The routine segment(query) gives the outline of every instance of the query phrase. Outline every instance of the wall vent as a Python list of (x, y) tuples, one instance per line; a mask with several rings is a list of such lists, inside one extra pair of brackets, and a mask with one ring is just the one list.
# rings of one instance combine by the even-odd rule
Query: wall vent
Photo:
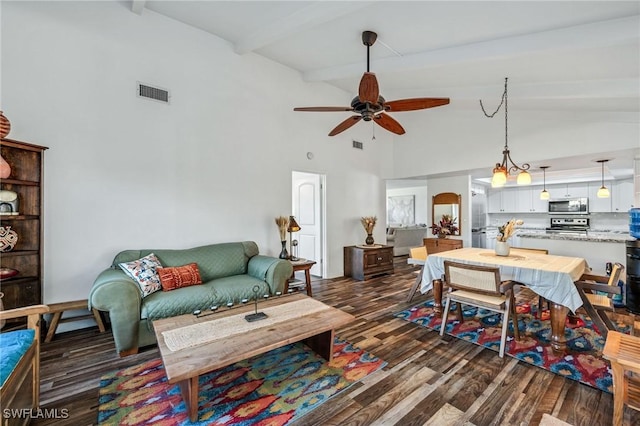
[(364, 143), (353, 140), (353, 148), (354, 148), (358, 149), (363, 150), (363, 144)]
[(143, 98), (149, 99), (165, 103), (169, 103), (169, 91), (161, 88), (155, 87), (143, 83), (137, 82), (137, 96)]

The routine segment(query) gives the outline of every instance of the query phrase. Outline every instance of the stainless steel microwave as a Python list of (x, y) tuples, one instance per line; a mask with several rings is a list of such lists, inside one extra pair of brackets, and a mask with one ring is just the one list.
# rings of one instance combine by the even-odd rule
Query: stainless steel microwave
[(549, 200), (548, 207), (548, 212), (551, 214), (589, 214), (588, 203), (588, 198), (575, 198), (559, 199)]

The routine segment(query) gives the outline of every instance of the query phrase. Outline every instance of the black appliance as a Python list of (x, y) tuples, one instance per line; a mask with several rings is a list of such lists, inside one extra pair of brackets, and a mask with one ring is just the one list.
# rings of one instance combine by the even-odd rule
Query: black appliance
[(549, 200), (548, 205), (548, 213), (551, 214), (589, 214), (588, 205), (588, 198), (568, 198), (566, 199), (559, 199)]
[(589, 219), (583, 217), (577, 218), (559, 217), (555, 217), (550, 219), (550, 227), (545, 228), (547, 233), (581, 233), (585, 234), (589, 229)]
[(636, 314), (640, 314), (640, 240), (628, 240), (626, 243), (626, 275), (627, 279), (626, 284), (626, 306), (628, 310)]

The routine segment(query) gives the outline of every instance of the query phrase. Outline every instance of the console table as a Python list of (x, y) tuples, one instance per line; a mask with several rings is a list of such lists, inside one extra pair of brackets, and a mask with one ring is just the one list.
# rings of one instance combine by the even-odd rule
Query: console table
[(344, 276), (353, 278), (359, 280), (366, 280), (376, 275), (394, 273), (393, 258), (393, 247), (384, 245), (376, 245), (371, 247), (363, 246), (348, 246), (344, 247)]
[(463, 241), (458, 239), (442, 238), (424, 238), (423, 241), (429, 255), (432, 254), (451, 250), (463, 248)]

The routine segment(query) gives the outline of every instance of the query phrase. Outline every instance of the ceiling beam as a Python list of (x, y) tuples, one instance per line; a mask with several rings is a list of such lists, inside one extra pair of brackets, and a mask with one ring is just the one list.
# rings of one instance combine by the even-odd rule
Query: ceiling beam
[(239, 54), (245, 54), (258, 49), (275, 42), (293, 36), (299, 32), (354, 12), (366, 7), (372, 3), (368, 1), (353, 1), (351, 2), (315, 2), (309, 6), (305, 7), (294, 12), (285, 17), (269, 23), (264, 24), (235, 43), (234, 48), (235, 52)]
[(143, 10), (145, 6), (146, 0), (132, 0), (131, 8), (132, 12), (137, 13), (135, 14), (141, 15)]
[[(507, 57), (524, 56), (536, 53), (611, 46), (640, 39), (639, 16), (627, 17), (565, 28), (487, 41), (417, 53), (400, 57), (391, 57), (375, 60), (375, 72), (388, 71), (398, 71), (429, 68), (459, 63), (499, 59)], [(362, 62), (303, 72), (303, 79), (308, 82), (328, 81), (362, 75)]]

